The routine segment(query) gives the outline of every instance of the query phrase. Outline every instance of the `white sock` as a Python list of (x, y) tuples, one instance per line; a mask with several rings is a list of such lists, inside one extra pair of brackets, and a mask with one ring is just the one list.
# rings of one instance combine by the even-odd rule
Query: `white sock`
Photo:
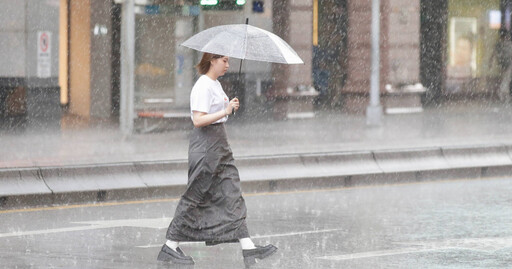
[(177, 251), (177, 248), (179, 244), (179, 242), (175, 241), (167, 240), (166, 244), (167, 246), (175, 251)]
[(251, 238), (241, 238), (243, 239), (239, 239), (239, 241), (243, 250), (255, 249), (256, 248)]

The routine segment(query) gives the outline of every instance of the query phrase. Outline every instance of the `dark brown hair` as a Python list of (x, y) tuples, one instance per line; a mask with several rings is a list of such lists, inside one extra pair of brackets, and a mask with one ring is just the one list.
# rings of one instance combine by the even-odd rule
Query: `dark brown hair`
[(199, 64), (196, 65), (196, 68), (200, 74), (206, 74), (210, 68), (211, 62), (211, 60), (224, 57), (225, 56), (210, 53), (206, 52), (204, 52), (201, 60)]

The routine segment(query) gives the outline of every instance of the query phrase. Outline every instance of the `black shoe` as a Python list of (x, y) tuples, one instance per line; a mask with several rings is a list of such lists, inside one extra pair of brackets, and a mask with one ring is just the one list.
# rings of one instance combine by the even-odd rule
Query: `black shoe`
[(169, 262), (170, 261), (175, 264), (194, 264), (192, 257), (188, 256), (185, 255), (179, 247), (175, 251), (164, 244), (157, 258), (158, 262), (159, 261)]
[(248, 267), (255, 264), (256, 263), (256, 259), (263, 259), (273, 254), (277, 251), (277, 247), (276, 247), (271, 244), (270, 244), (266, 246), (258, 246), (254, 249), (247, 250), (243, 250), (244, 264), (245, 262), (246, 267)]

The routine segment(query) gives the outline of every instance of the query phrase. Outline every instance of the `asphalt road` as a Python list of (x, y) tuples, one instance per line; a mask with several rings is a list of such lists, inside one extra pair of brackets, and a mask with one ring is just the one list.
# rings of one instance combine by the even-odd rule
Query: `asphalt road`
[[(491, 179), (436, 182), (278, 193), (265, 193), (245, 196), (248, 209), (248, 225), (256, 244), (274, 243), (279, 249), (275, 256), (258, 264), (253, 268), (512, 268), (512, 179)], [(155, 261), (161, 245), (165, 242), (165, 232), (178, 201), (172, 199), (74, 205), (51, 208), (33, 208), (0, 211), (0, 267), (4, 268), (177, 268)], [(208, 247), (201, 243), (182, 244), (182, 249), (196, 260), (196, 266), (187, 268), (244, 268), (239, 243)]]

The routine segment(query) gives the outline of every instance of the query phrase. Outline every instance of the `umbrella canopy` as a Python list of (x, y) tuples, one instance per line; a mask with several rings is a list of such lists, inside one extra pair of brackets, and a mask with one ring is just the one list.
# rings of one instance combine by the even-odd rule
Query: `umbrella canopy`
[(246, 24), (232, 24), (213, 27), (200, 32), (187, 40), (180, 45), (200, 51), (232, 57), (241, 59), (288, 64), (302, 64), (304, 63), (297, 54), (286, 42), (276, 35), (263, 29)]

